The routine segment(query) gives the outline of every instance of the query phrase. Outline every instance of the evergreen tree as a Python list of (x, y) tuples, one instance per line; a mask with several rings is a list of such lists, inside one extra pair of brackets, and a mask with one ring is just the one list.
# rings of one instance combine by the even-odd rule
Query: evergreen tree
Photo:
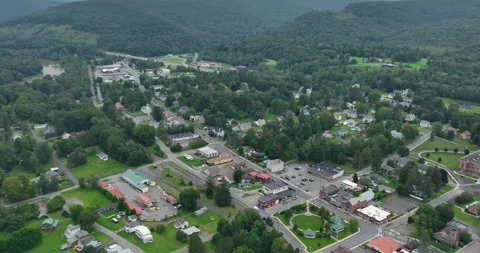
[(189, 241), (188, 250), (189, 253), (205, 253), (206, 251), (206, 249), (203, 243), (200, 238), (196, 233), (195, 235), (191, 236)]
[(217, 206), (221, 207), (225, 207), (230, 205), (232, 200), (232, 197), (229, 189), (225, 181), (216, 189), (215, 194), (215, 202)]

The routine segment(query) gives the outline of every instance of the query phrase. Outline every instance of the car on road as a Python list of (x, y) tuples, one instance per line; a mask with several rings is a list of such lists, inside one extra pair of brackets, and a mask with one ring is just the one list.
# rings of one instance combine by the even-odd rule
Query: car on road
[(295, 170), (300, 170), (300, 168), (298, 167), (296, 167)]

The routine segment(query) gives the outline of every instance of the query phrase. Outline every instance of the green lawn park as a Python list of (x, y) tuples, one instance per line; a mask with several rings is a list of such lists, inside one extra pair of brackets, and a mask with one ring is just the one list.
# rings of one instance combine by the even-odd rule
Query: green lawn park
[(436, 193), (435, 194), (433, 198), (436, 198), (454, 189), (455, 188), (449, 185), (445, 185)]
[(172, 56), (170, 57), (164, 57), (160, 58), (160, 61), (164, 62), (167, 65), (179, 65), (183, 64), (184, 60), (183, 59), (179, 57)]
[[(356, 60), (357, 64), (349, 65), (354, 67), (373, 68), (381, 68), (383, 64), (384, 63), (378, 62), (367, 62), (367, 58), (363, 57), (355, 57), (353, 56), (349, 57), (349, 62), (353, 61), (351, 60)], [(399, 62), (394, 62), (392, 63), (396, 65), (395, 68), (397, 68), (401, 66), (404, 68), (417, 71), (423, 68), (427, 67), (428, 61), (427, 59), (423, 58), (422, 59), (416, 62), (409, 63)], [(389, 59), (387, 59), (388, 62), (392, 61)]]
[(95, 176), (102, 178), (113, 175), (121, 173), (127, 170), (128, 166), (124, 164), (117, 161), (110, 157), (107, 161), (102, 161), (94, 155), (87, 157), (87, 163), (76, 168), (70, 169), (76, 178), (87, 178)]
[(297, 238), (299, 238), (302, 243), (307, 247), (307, 251), (309, 252), (313, 252), (318, 250), (331, 244), (335, 242), (335, 240), (331, 238), (323, 238), (307, 239), (302, 236), (298, 236), (297, 234)]
[(201, 159), (194, 159), (190, 160), (188, 159), (184, 156), (180, 156), (179, 159), (180, 160), (186, 164), (193, 167), (198, 167), (204, 164), (205, 162), (205, 160)]
[(480, 229), (480, 219), (476, 217), (470, 215), (462, 211), (462, 209), (458, 207), (455, 207), (454, 210), (454, 217), (465, 223), (476, 228), (476, 229)]
[[(429, 158), (427, 158), (427, 153), (422, 153), (421, 156), (425, 158), (444, 165), (449, 168), (453, 169), (457, 169), (458, 168), (459, 160), (464, 156), (463, 152), (461, 153), (456, 154), (452, 153), (446, 153), (442, 151), (438, 151), (440, 152), (432, 152), (428, 153), (430, 154)], [(438, 162), (438, 157), (441, 157), (442, 161)]]
[(357, 232), (358, 230), (353, 232), (351, 231), (347, 228), (345, 228), (342, 232), (338, 233), (339, 234), (335, 236), (335, 237), (340, 240), (345, 238)]
[(446, 147), (449, 151), (453, 151), (456, 147), (457, 149), (458, 147), (459, 153), (463, 153), (465, 149), (465, 146), (455, 143), (450, 142), (446, 140), (440, 138), (436, 138), (433, 141), (429, 140), (426, 141), (414, 149), (413, 151), (436, 150), (434, 148), (438, 148), (440, 152), (444, 150)]
[[(461, 111), (475, 113), (480, 113), (480, 105), (472, 102), (470, 102), (458, 100), (446, 98), (442, 98), (442, 100), (447, 108), (451, 105), (449, 104), (459, 104), (460, 108), (459, 110)], [(469, 107), (462, 106), (462, 104), (467, 105), (469, 105)]]
[(297, 225), (299, 229), (305, 230), (310, 229), (314, 231), (317, 231), (323, 225), (323, 221), (322, 218), (315, 216), (300, 215), (295, 217), (292, 219), (293, 224)]
[(108, 206), (114, 203), (101, 193), (99, 189), (83, 188), (78, 188), (62, 193), (61, 196), (64, 197), (67, 201), (67, 199), (72, 198), (78, 200), (82, 202), (84, 207), (87, 208), (98, 208)]

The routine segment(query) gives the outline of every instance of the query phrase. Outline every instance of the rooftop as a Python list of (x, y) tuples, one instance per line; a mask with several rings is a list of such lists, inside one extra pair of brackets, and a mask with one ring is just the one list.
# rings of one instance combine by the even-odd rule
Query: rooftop
[(137, 230), (140, 234), (145, 235), (151, 234), (150, 230), (145, 226), (141, 225), (141, 226), (136, 227), (136, 232)]
[(217, 154), (219, 152), (214, 149), (209, 147), (203, 147), (198, 149), (199, 152), (204, 154), (209, 155)]
[(296, 193), (295, 192), (295, 191), (288, 189), (290, 190), (288, 190), (278, 193), (270, 195), (263, 196), (258, 199), (259, 202), (263, 203), (268, 202), (275, 199), (280, 199), (289, 197)]
[(130, 169), (123, 173), (122, 178), (124, 179), (133, 185), (135, 185), (139, 187), (144, 187), (146, 182), (150, 181), (151, 179), (144, 174), (142, 172)]
[(264, 185), (264, 187), (265, 187), (270, 190), (273, 190), (281, 188), (287, 186), (287, 184), (282, 181), (277, 181), (275, 182), (271, 182)]
[(343, 171), (336, 166), (330, 164), (324, 163), (326, 162), (321, 162), (321, 163), (308, 167), (308, 172), (322, 176), (327, 177), (329, 177), (337, 174)]
[(386, 219), (391, 213), (388, 212), (376, 207), (372, 205), (371, 205), (357, 211), (378, 221), (382, 221)]
[(195, 233), (199, 233), (201, 231), (197, 228), (198, 227), (192, 226), (188, 228), (183, 230), (182, 231), (189, 236), (195, 234)]
[(460, 159), (463, 161), (478, 163), (480, 163), (480, 151), (479, 151), (472, 153)]
[(192, 133), (188, 132), (189, 133), (184, 133), (172, 134), (168, 136), (169, 138), (173, 140), (175, 139), (188, 138), (192, 138), (192, 139), (200, 137), (196, 134)]
[(379, 237), (377, 238), (376, 238), (369, 243), (368, 242), (368, 247), (374, 248), (380, 253), (391, 253), (397, 250), (400, 246), (398, 243), (391, 239), (383, 237)]

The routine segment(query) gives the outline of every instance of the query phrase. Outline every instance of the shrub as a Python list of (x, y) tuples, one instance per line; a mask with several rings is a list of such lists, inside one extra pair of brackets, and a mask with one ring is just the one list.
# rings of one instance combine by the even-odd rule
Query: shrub
[(447, 152), (448, 152), (448, 148), (444, 148), (444, 151)]
[(439, 148), (437, 147), (435, 147), (435, 152), (438, 152)]
[(456, 203), (462, 205), (470, 203), (474, 200), (472, 195), (468, 193), (464, 192), (463, 193), (456, 197), (455, 200)]
[(156, 233), (161, 234), (165, 232), (166, 231), (166, 227), (162, 224), (159, 224), (156, 228)]

